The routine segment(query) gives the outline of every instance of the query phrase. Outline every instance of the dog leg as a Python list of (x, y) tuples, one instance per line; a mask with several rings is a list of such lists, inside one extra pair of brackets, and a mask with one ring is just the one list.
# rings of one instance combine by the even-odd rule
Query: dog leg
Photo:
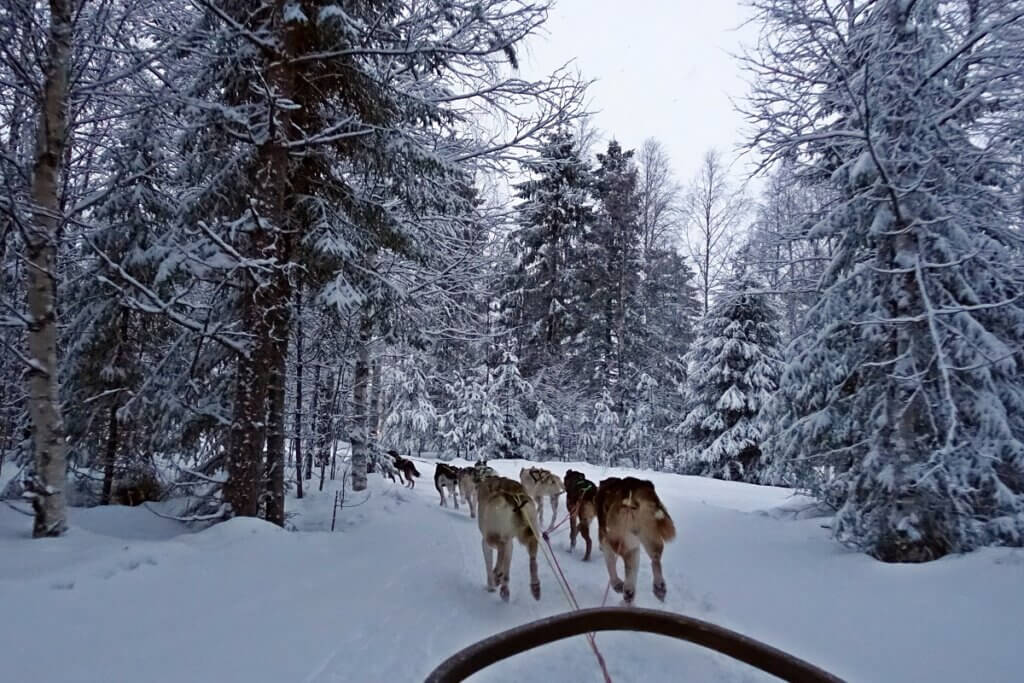
[(535, 600), (539, 600), (541, 592), (538, 571), (537, 553), (538, 549), (538, 542), (536, 538), (531, 538), (527, 545), (529, 557), (530, 583), (531, 593)]
[(496, 566), (495, 567), (495, 580), (499, 586), (499, 593), (502, 600), (508, 603), (510, 595), (508, 585), (510, 568), (512, 539), (510, 538), (502, 543), (498, 549)]
[(590, 558), (592, 546), (592, 542), (589, 529), (590, 520), (582, 516), (580, 516), (578, 524), (578, 529), (586, 543), (585, 553), (583, 557), (583, 561), (588, 561)]
[(650, 558), (651, 562), (653, 578), (653, 593), (658, 600), (664, 602), (667, 592), (667, 586), (663, 576), (662, 564), (661, 560), (664, 546), (663, 542), (659, 541), (648, 542), (644, 541), (645, 550)]
[(538, 512), (539, 519), (538, 521), (541, 526), (544, 524), (543, 518), (543, 497), (538, 495), (533, 499)]
[(632, 548), (624, 555), (625, 569), (625, 580), (623, 592), (623, 598), (626, 605), (632, 605), (635, 597), (639, 563), (639, 548)]
[(492, 562), (493, 558), (493, 550), (485, 538), (481, 540), (486, 573), (486, 587), (487, 591), (492, 592), (495, 590), (495, 577), (494, 566)]
[(458, 490), (457, 486), (453, 486), (451, 490), (451, 494), (453, 501), (455, 510), (459, 510)]
[[(579, 530), (577, 523), (577, 515), (574, 514), (570, 508), (569, 513), (570, 537), (570, 543), (569, 552), (571, 553), (575, 548), (577, 535)], [(589, 538), (588, 540), (588, 551), (589, 549)]]
[(557, 520), (557, 507), (560, 494), (554, 494), (556, 495), (550, 496), (550, 500), (552, 517), (551, 522), (549, 526), (549, 530), (554, 527)]
[(616, 567), (617, 559), (617, 553), (613, 550), (604, 541), (601, 545), (601, 549), (605, 557), (606, 566), (611, 587), (615, 592), (619, 593), (623, 592), (623, 582), (618, 576)]

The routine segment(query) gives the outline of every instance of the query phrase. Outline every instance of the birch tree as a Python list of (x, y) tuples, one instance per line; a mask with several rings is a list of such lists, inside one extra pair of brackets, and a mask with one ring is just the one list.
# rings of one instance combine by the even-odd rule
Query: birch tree
[(56, 291), (57, 283), (57, 246), (61, 224), (60, 180), (67, 142), (68, 75), (71, 56), (72, 30), (72, 3), (68, 0), (50, 0), (46, 59), (37, 133), (37, 149), (31, 184), (31, 219), (24, 227), (23, 237), (27, 256), (26, 276), (28, 323), (29, 370), (28, 374), (29, 404), (35, 452), (35, 470), (25, 494), (31, 498), (35, 514), (33, 537), (61, 536), (67, 528), (65, 492), (65, 437), (61, 409), (58, 368)]
[(685, 246), (698, 275), (698, 286), (704, 315), (708, 313), (712, 298), (729, 274), (730, 258), (736, 246), (742, 221), (747, 211), (747, 202), (742, 193), (732, 187), (724, 162), (717, 151), (711, 150), (705, 154), (700, 170), (691, 183), (685, 198), (683, 208), (686, 229)]

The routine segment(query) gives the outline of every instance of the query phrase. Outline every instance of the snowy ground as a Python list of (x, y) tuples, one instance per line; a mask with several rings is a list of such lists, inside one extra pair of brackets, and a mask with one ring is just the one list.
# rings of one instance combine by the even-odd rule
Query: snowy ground
[[(300, 533), (289, 533), (257, 520), (239, 519), (194, 534), (141, 508), (74, 509), (69, 536), (55, 540), (29, 540), (30, 520), (0, 505), (0, 669), (3, 680), (48, 683), (138, 681), (175, 683), (236, 680), (248, 683), (420, 681), (437, 663), (460, 648), (493, 632), (568, 609), (549, 568), (541, 559), (542, 600), (529, 597), (525, 550), (515, 546), (510, 605), (483, 590), (484, 573), (478, 533), (466, 510), (440, 509), (432, 483), (433, 465), (417, 463), (423, 476), (413, 492), (371, 475), (370, 497), (365, 503), (339, 512), (339, 530), (329, 533), (334, 488), (288, 504)], [(1024, 613), (1024, 552), (997, 548), (920, 566), (884, 565), (835, 546), (819, 518), (796, 520), (762, 512), (795, 503), (787, 490), (649, 473), (680, 531), (663, 559), (670, 594), (664, 607), (721, 624), (797, 654), (851, 681), (1020, 681), (1020, 615)], [(652, 635), (606, 633), (596, 636), (616, 682), (773, 680), (742, 665), (684, 643)], [(584, 638), (577, 638), (535, 650), (492, 667), (471, 680), (600, 681), (599, 671)], [(600, 605), (607, 579), (599, 551), (587, 564), (567, 553), (567, 524), (553, 535), (556, 552), (583, 606)], [(639, 606), (661, 607), (651, 594), (649, 565), (642, 564), (637, 600)], [(595, 480), (623, 472), (571, 464)], [(520, 461), (491, 461), (502, 474), (517, 476)], [(547, 466), (561, 476), (569, 465), (554, 462)], [(349, 492), (349, 504), (365, 499)]]

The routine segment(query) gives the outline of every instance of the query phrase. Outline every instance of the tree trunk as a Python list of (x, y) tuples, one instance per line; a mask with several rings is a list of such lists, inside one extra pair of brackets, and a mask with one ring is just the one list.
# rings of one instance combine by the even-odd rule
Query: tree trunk
[(270, 522), (284, 527), (285, 515), (285, 433), (286, 429), (285, 404), (285, 386), (288, 330), (282, 330), (278, 339), (283, 342), (285, 348), (279, 355), (278, 364), (274, 371), (269, 391), (266, 481), (267, 487), (266, 496), (266, 519)]
[(108, 436), (107, 447), (104, 462), (104, 472), (100, 502), (101, 505), (109, 505), (111, 501), (118, 443), (118, 421), (117, 417), (118, 403), (115, 396), (109, 411), (108, 424)]
[(297, 498), (302, 499), (304, 495), (302, 469), (302, 430), (303, 424), (302, 413), (304, 364), (303, 359), (304, 334), (302, 308), (302, 288), (300, 283), (296, 300), (296, 312), (297, 316), (296, 331), (296, 362), (295, 405), (293, 433)]
[(353, 432), (351, 436), (352, 451), (351, 466), (352, 487), (354, 491), (361, 491), (367, 488), (367, 464), (369, 444), (369, 412), (367, 402), (367, 387), (370, 377), (370, 345), (372, 329), (372, 312), (364, 307), (360, 313), (360, 322), (353, 382)]
[[(108, 439), (106, 452), (104, 460), (104, 473), (100, 504), (109, 505), (111, 501), (117, 451), (120, 445), (121, 436), (117, 414), (120, 403), (118, 389), (124, 389), (112, 383), (108, 388), (115, 392), (112, 397), (112, 402), (108, 419)], [(128, 310), (121, 310), (120, 315), (120, 327), (116, 350), (113, 361), (114, 365), (122, 365), (126, 362), (125, 355), (125, 346), (127, 342), (129, 333), (129, 314)]]
[(328, 381), (325, 385), (329, 384), (331, 388), (331, 395), (324, 408), (318, 417), (320, 424), (318, 431), (317, 460), (320, 470), (319, 491), (323, 490), (326, 474), (326, 467), (330, 458), (329, 441), (333, 441), (333, 417), (335, 412), (338, 390), (338, 383), (335, 378), (335, 374), (332, 370), (328, 376)]
[[(271, 379), (280, 367), (287, 350), (286, 334), (290, 323), (289, 311), (291, 286), (286, 268), (292, 257), (293, 232), (290, 228), (288, 200), (300, 180), (291, 178), (289, 163), (289, 152), (284, 141), (291, 132), (293, 108), (278, 106), (282, 100), (291, 101), (294, 89), (293, 66), (286, 59), (271, 63), (265, 70), (268, 87), (264, 104), (269, 125), (266, 138), (259, 146), (259, 162), (252, 171), (254, 190), (248, 197), (254, 219), (249, 227), (244, 253), (253, 258), (277, 263), (268, 274), (263, 268), (243, 271), (241, 293), (243, 328), (253, 341), (248, 353), (239, 359), (231, 443), (227, 461), (228, 479), (224, 486), (225, 500), (230, 503), (235, 515), (257, 516), (266, 486), (264, 480), (267, 470), (264, 454), (266, 442)], [(274, 26), (285, 35), (287, 48), (293, 47), (295, 30), (282, 24)]]
[(382, 382), (381, 360), (377, 358), (371, 363), (372, 383), (370, 406), (370, 412), (369, 437), (374, 447), (379, 447), (380, 409)]
[(50, 30), (47, 47), (48, 55), (38, 133), (37, 154), (33, 171), (31, 192), (33, 216), (25, 236), (28, 260), (27, 277), (27, 305), (30, 322), (27, 333), (32, 368), (28, 371), (29, 410), (34, 434), (35, 470), (29, 489), (35, 514), (33, 537), (61, 536), (67, 528), (65, 489), (66, 480), (65, 439), (61, 413), (57, 355), (57, 332), (55, 303), (57, 239), (61, 224), (57, 191), (66, 144), (68, 81), (72, 34), (72, 13), (70, 0), (50, 0)]
[(307, 444), (305, 466), (305, 479), (308, 481), (312, 479), (312, 473), (314, 458), (314, 454), (319, 454), (320, 431), (321, 423), (319, 414), (321, 409), (320, 405), (321, 385), (320, 379), (321, 371), (321, 364), (316, 362), (314, 375), (313, 394), (313, 399), (310, 414), (311, 425), (313, 430), (311, 444)]
[(269, 340), (273, 328), (266, 322), (266, 303), (255, 287), (245, 287), (243, 299), (248, 302), (245, 328), (255, 341), (248, 355), (239, 359), (236, 377), (234, 416), (232, 420), (230, 449), (227, 455), (227, 480), (224, 487), (224, 496), (235, 516), (258, 516), (265, 472), (264, 451), (266, 440), (267, 406), (272, 369), (276, 366), (273, 356), (273, 345)]
[(337, 371), (337, 381), (333, 406), (331, 424), (331, 472), (330, 476), (331, 480), (336, 479), (337, 454), (339, 435), (338, 425), (344, 425), (346, 414), (344, 409), (346, 402), (341, 400), (343, 379), (347, 369), (345, 364), (339, 364)]

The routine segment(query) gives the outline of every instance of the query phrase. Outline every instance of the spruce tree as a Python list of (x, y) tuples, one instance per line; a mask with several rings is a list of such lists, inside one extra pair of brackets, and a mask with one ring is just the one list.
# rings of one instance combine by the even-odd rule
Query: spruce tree
[(697, 336), (686, 358), (688, 373), (684, 394), (683, 413), (685, 417), (679, 427), (681, 452), (677, 466), (683, 472), (733, 480), (756, 481), (766, 432), (760, 413), (767, 400), (776, 389), (781, 368), (781, 344), (777, 313), (767, 297), (756, 292), (760, 287), (756, 280), (740, 277), (729, 284), (699, 324)]
[(509, 324), (519, 329), (521, 363), (524, 376), (530, 377), (539, 370), (561, 361), (565, 352), (562, 345), (580, 330), (581, 326), (578, 275), (581, 245), (593, 221), (592, 193), (593, 178), (588, 165), (579, 155), (578, 142), (569, 130), (562, 128), (547, 136), (537, 158), (523, 163), (524, 170), (535, 176), (515, 187), (520, 200), (520, 226), (508, 236), (514, 261), (504, 297), (505, 315)]
[(791, 0), (757, 0), (773, 49), (750, 59), (758, 78), (753, 104), (760, 119), (758, 143), (769, 159), (798, 159), (803, 174), (829, 179), (837, 196), (810, 235), (830, 239), (837, 245), (822, 281), (821, 297), (808, 313), (805, 335), (795, 341), (772, 412), (781, 429), (770, 446), (792, 477), (839, 508), (833, 528), (838, 539), (885, 561), (923, 561), (988, 544), (1024, 544), (1024, 304), (1021, 300), (1020, 233), (1015, 228), (1003, 135), (1017, 115), (1024, 70), (1020, 2), (850, 2), (836, 14)]
[(605, 153), (597, 154), (598, 166), (595, 172), (595, 184), (598, 206), (594, 229), (588, 236), (584, 258), (583, 295), (587, 302), (584, 336), (587, 349), (578, 359), (595, 394), (607, 389), (612, 392), (614, 410), (621, 416), (624, 412), (634, 353), (637, 349), (636, 334), (641, 324), (640, 288), (642, 267), (642, 245), (637, 186), (637, 173), (632, 150), (623, 150), (617, 141), (611, 140)]

